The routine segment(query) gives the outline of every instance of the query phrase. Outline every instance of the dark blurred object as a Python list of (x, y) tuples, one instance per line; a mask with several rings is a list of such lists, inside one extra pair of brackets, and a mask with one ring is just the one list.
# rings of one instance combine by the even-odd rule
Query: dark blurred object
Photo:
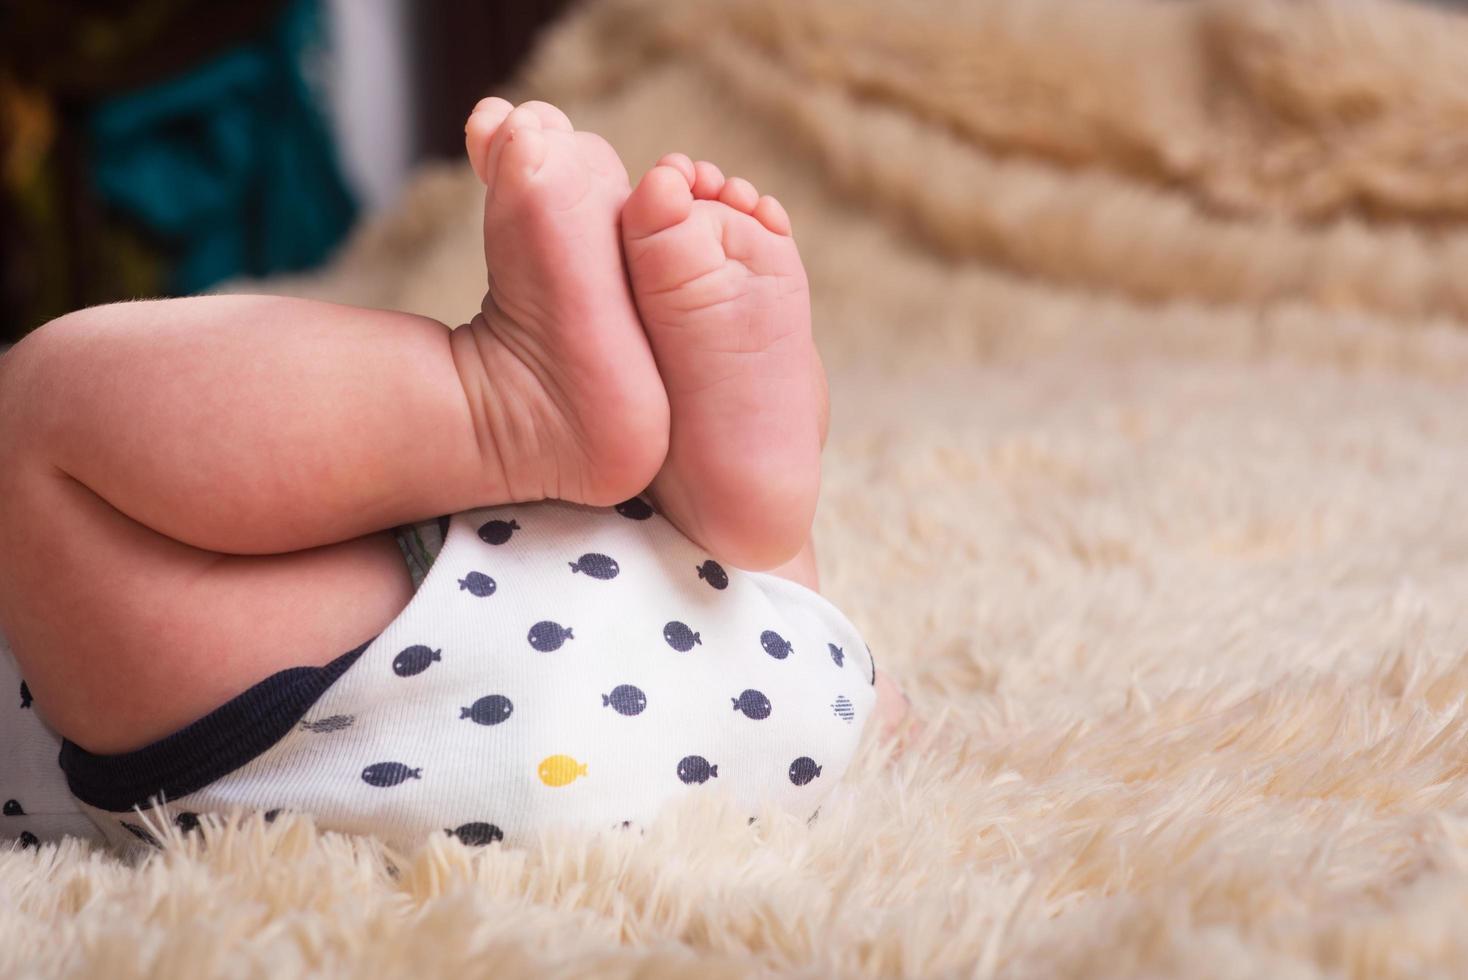
[(260, 35), (286, 6), (285, 0), (256, 0), (249, 2), (177, 0), (0, 0), (0, 54), (7, 71), (23, 86), (42, 89), (64, 103), (85, 102), (168, 78), (245, 39)]
[(118, 298), (198, 290), (227, 275), (303, 267), (316, 261), (350, 224), (353, 209), (335, 164), (331, 144), (304, 82), (299, 54), (312, 42), (317, 11), (312, 0), (208, 3), (197, 0), (106, 2), (0, 0), (0, 112), (4, 168), (0, 175), (0, 240), (4, 244), (3, 315), (0, 337), (13, 337), (67, 310)]
[(503, 0), (499, 2), (463, 2), (459, 0), (422, 0), (412, 7), (415, 24), (415, 61), (418, 67), (419, 147), (425, 156), (454, 158), (463, 155), (463, 122), (476, 102), (512, 76), (542, 29), (571, 4), (569, 0)]
[[(201, 289), (222, 275), (300, 268), (318, 260), (343, 229), (352, 209), (333, 161), (331, 141), (311, 117), (298, 74), (280, 73), (271, 61), (296, 42), (291, 21), (303, 8), (326, 15), (308, 0), (0, 0), (0, 340), (14, 339), (48, 319), (74, 309), (123, 298), (171, 294)], [(463, 122), (473, 103), (510, 79), (542, 31), (571, 0), (402, 0), (402, 44), (411, 66), (412, 131), (402, 134), (409, 158), (461, 158)]]

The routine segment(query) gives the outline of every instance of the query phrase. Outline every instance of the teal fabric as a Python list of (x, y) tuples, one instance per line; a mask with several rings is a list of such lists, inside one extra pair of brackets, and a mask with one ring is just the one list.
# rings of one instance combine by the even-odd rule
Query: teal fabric
[(334, 148), (302, 70), (307, 55), (319, 36), (319, 8), (313, 0), (296, 0), (265, 37), (226, 52), (185, 75), (105, 102), (93, 112), (89, 125), (91, 177), (100, 198), (158, 241), (172, 262), (171, 289), (183, 293), (195, 292), (230, 276), (306, 268), (320, 262), (351, 226), (356, 207), (341, 177)]

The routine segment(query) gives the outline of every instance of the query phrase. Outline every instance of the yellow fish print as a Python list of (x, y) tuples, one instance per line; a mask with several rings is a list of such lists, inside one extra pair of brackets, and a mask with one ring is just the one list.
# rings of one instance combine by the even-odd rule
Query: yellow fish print
[(587, 776), (587, 763), (580, 763), (568, 755), (553, 755), (546, 758), (540, 763), (537, 771), (540, 779), (548, 786), (557, 787), (570, 784), (579, 776)]

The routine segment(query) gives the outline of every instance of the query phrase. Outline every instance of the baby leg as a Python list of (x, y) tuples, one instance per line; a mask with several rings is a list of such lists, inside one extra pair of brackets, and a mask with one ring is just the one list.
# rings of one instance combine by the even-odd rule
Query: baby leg
[[(80, 482), (126, 516), (166, 536), (206, 550), (237, 554), (272, 554), (340, 541), (397, 524), (493, 502), (538, 498), (563, 487), (553, 471), (572, 454), (606, 453), (600, 446), (580, 446), (571, 421), (552, 403), (545, 383), (501, 354), (479, 319), (452, 332), (429, 318), (289, 298), (223, 296), (121, 304), (79, 311), (40, 328), (0, 361), (0, 439), (11, 479), (30, 479), (30, 469)], [(617, 472), (607, 485), (581, 481), (568, 496), (594, 503), (612, 503), (640, 490), (660, 457), (658, 431), (633, 424), (634, 433), (655, 448), (631, 453), (636, 473)]]
[(480, 315), (454, 331), (426, 318), (291, 299), (218, 297), (112, 306), (72, 314), (40, 329), (0, 362), (0, 620), (40, 707), (59, 732), (96, 751), (120, 751), (165, 733), (277, 669), (325, 662), (369, 637), (403, 607), (407, 580), (383, 527), (478, 506), (550, 496), (593, 504), (614, 503), (643, 489), (663, 461), (668, 409), (621, 270), (616, 221), (628, 185), (611, 149), (533, 108), (509, 115), (491, 148), (485, 216), (490, 288)]
[[(380, 630), (408, 594), (391, 538), (359, 536), (425, 514), (487, 482), (477, 465), (478, 449), (446, 327), (422, 318), (295, 300), (254, 297), (219, 297), (111, 306), (82, 311), (43, 327), (0, 361), (0, 458), (0, 620), (44, 716), (59, 732), (89, 747), (114, 752), (162, 735), (282, 666), (323, 662)], [(401, 467), (409, 457), (425, 460), (423, 467)]]

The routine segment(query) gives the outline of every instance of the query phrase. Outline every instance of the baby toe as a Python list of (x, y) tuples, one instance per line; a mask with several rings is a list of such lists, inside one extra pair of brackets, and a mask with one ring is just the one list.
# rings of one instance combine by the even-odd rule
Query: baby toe
[[(503, 157), (518, 134), (533, 131), (539, 135), (542, 125), (539, 112), (522, 104), (510, 111), (494, 133), (489, 146), (483, 179), (487, 185), (493, 186), (501, 170)], [(526, 151), (534, 147), (527, 141), (521, 141), (521, 148), (516, 154), (517, 162), (523, 164)], [(544, 151), (543, 141), (539, 141), (542, 156)]]
[(621, 223), (624, 240), (635, 241), (648, 237), (686, 219), (691, 211), (693, 198), (687, 177), (673, 166), (660, 164), (648, 172), (639, 183), (623, 207)]
[(497, 120), (501, 120), (513, 110), (513, 104), (503, 98), (495, 96), (489, 96), (479, 100), (471, 111), (471, 117), (482, 114), (490, 116)]
[(501, 162), (501, 174), (527, 177), (537, 172), (545, 160), (547, 152), (547, 140), (542, 130), (527, 128), (511, 134)]
[(675, 152), (664, 155), (658, 162), (658, 166), (669, 166), (679, 171), (685, 177), (690, 187), (695, 183), (696, 174), (693, 162), (687, 155), (679, 152)]
[(465, 143), (467, 156), (478, 178), (483, 182), (486, 178), (488, 151), (493, 136), (513, 108), (509, 102), (501, 98), (491, 97), (480, 100), (471, 113), (465, 125)]
[(537, 116), (544, 129), (552, 130), (573, 131), (573, 126), (568, 117), (561, 109), (547, 102), (535, 100), (522, 103), (521, 108), (532, 112)]
[(692, 188), (693, 197), (700, 200), (715, 200), (724, 186), (725, 180), (721, 170), (715, 165), (707, 161), (699, 161), (694, 164), (695, 178)]
[(752, 212), (759, 200), (759, 195), (754, 186), (748, 181), (742, 178), (735, 177), (728, 180), (719, 192), (718, 199), (721, 203), (747, 214)]
[(768, 195), (761, 197), (751, 213), (766, 228), (775, 234), (787, 236), (791, 234), (791, 223), (786, 211), (777, 199)]

